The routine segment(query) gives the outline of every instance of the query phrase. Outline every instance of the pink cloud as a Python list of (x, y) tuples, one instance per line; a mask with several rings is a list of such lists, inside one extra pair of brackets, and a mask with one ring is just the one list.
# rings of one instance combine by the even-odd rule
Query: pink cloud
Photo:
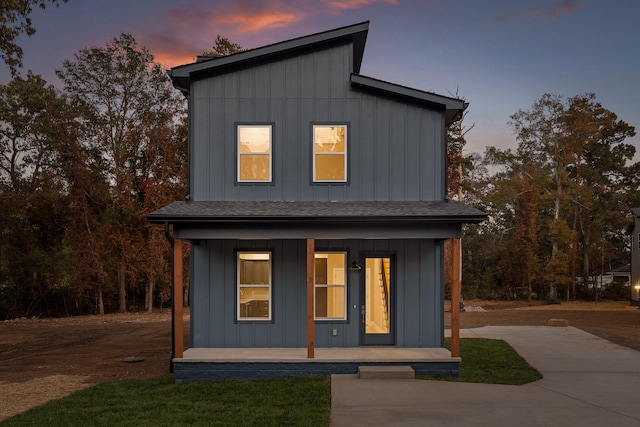
[(230, 1), (224, 3), (194, 4), (172, 10), (160, 17), (154, 30), (140, 36), (142, 43), (150, 49), (157, 61), (167, 67), (193, 62), (198, 55), (212, 48), (214, 40), (218, 34), (244, 47), (251, 48), (256, 46), (245, 46), (242, 41), (248, 38), (264, 37), (264, 33), (277, 29), (294, 25), (304, 20), (306, 16), (305, 12), (284, 1), (278, 0), (247, 0), (238, 2)]
[(331, 13), (340, 13), (347, 10), (357, 9), (368, 6), (374, 4), (380, 3), (384, 3), (392, 5), (398, 5), (400, 0), (324, 0), (324, 2), (330, 9)]
[(154, 60), (167, 68), (194, 62), (197, 56), (207, 49), (197, 47), (190, 43), (186, 43), (174, 37), (163, 34), (147, 34), (140, 37), (141, 44), (148, 48), (154, 56)]
[(246, 0), (237, 2), (217, 3), (205, 5), (197, 5), (172, 11), (166, 17), (167, 21), (176, 27), (193, 29), (197, 27), (200, 31), (209, 32), (215, 30), (216, 34), (224, 31), (235, 34), (250, 33), (265, 30), (276, 29), (296, 23), (304, 18), (303, 12), (287, 2), (279, 0)]
[(398, 5), (400, 0), (324, 0), (314, 3), (297, 0), (228, 0), (213, 2), (194, 2), (169, 11), (155, 18), (153, 28), (139, 35), (141, 43), (149, 48), (158, 62), (167, 67), (193, 62), (197, 56), (212, 48), (216, 36), (220, 35), (246, 48), (252, 48), (282, 40), (283, 29), (289, 29), (286, 33), (292, 32), (301, 25), (309, 27), (309, 17), (340, 15), (350, 10), (364, 8), (376, 4)]
[(562, 0), (561, 2), (543, 6), (539, 6), (508, 13), (496, 17), (491, 21), (495, 24), (505, 24), (515, 19), (538, 20), (547, 20), (571, 15), (576, 13), (583, 8), (582, 2), (578, 0)]
[(227, 16), (225, 19), (225, 24), (232, 24), (239, 25), (244, 32), (256, 32), (264, 30), (268, 30), (285, 27), (293, 24), (299, 21), (300, 17), (293, 13), (287, 12), (260, 12), (249, 16), (242, 14)]

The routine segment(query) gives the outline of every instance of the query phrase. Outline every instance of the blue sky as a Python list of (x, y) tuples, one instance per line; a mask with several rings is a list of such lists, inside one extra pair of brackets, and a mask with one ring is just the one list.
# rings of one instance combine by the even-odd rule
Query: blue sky
[[(32, 19), (38, 33), (19, 42), (25, 51), (23, 73), (30, 69), (52, 83), (58, 84), (53, 71), (82, 47), (102, 46), (121, 32), (130, 32), (155, 55), (157, 61), (169, 67), (194, 61), (196, 55), (210, 49), (218, 33), (248, 49), (364, 21), (371, 21), (361, 74), (410, 87), (446, 95), (457, 93), (471, 104), (465, 125), (476, 125), (467, 135), (467, 152), (483, 153), (486, 146), (516, 147), (515, 138), (507, 123), (510, 115), (529, 107), (546, 92), (569, 97), (594, 91), (599, 102), (640, 131), (640, 0), (326, 0), (306, 1), (266, 0), (215, 1), (179, 0), (71, 0), (60, 7), (34, 11)], [(7, 82), (10, 76), (6, 67), (0, 67), (0, 82)], [(640, 135), (629, 141), (640, 151)]]

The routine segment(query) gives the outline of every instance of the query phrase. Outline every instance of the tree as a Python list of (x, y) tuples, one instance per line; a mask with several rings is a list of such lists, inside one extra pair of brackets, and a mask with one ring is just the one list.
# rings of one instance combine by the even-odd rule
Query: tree
[(57, 7), (61, 1), (65, 3), (69, 0), (3, 0), (0, 6), (0, 57), (10, 69), (13, 76), (17, 75), (17, 69), (22, 66), (23, 50), (17, 43), (17, 39), (23, 34), (31, 37), (36, 31), (32, 24), (30, 16), (34, 7), (45, 9), (48, 3)]
[(233, 43), (228, 39), (217, 34), (212, 50), (210, 51), (203, 52), (203, 56), (211, 56), (215, 57), (226, 56), (240, 52), (244, 50), (239, 44)]
[(26, 78), (14, 78), (9, 84), (0, 86), (0, 291), (7, 306), (3, 308), (9, 316), (52, 314), (50, 305), (68, 286), (67, 257), (64, 248), (64, 236), (67, 225), (68, 211), (64, 190), (65, 183), (59, 176), (59, 148), (61, 141), (57, 132), (62, 123), (61, 117), (57, 112), (65, 109), (65, 100), (39, 76), (29, 73)]
[[(463, 150), (466, 143), (465, 135), (473, 128), (473, 125), (467, 128), (463, 123), (467, 113), (465, 112), (459, 120), (449, 125), (446, 136), (447, 154), (447, 196), (462, 201), (462, 183), (463, 165), (468, 165), (469, 161), (463, 157)], [(450, 286), (453, 282), (453, 264), (449, 261), (445, 261), (445, 285)], [(446, 260), (452, 260), (454, 247), (453, 240), (446, 241), (444, 247)]]
[(0, 85), (0, 135), (0, 181), (12, 191), (35, 191), (44, 182), (55, 176), (56, 164), (54, 159), (57, 151), (55, 132), (56, 122), (51, 112), (62, 101), (53, 87), (46, 84), (42, 77), (29, 72), (26, 78), (14, 78), (8, 85)]
[(569, 298), (571, 285), (576, 296), (576, 277), (580, 275), (583, 284), (594, 271), (594, 252), (602, 255), (598, 271), (602, 271), (604, 259), (611, 260), (623, 257), (621, 251), (614, 248), (624, 248), (624, 232), (629, 200), (627, 194), (637, 180), (638, 165), (628, 165), (635, 152), (634, 146), (623, 143), (625, 139), (635, 134), (635, 130), (597, 102), (594, 94), (579, 95), (565, 100), (556, 95), (546, 94), (535, 102), (530, 110), (521, 111), (511, 116), (510, 124), (516, 132), (518, 146), (515, 151), (488, 148), (485, 160), (500, 170), (491, 179), (496, 192), (486, 200), (501, 200), (492, 218), (502, 224), (508, 235), (512, 252), (518, 254), (518, 260), (509, 269), (509, 281), (541, 279), (549, 285), (548, 299), (555, 299), (557, 287), (564, 287)]
[(568, 167), (569, 179), (573, 182), (571, 198), (575, 236), (582, 248), (582, 267), (581, 276), (585, 279), (596, 272), (601, 273), (603, 269), (601, 256), (599, 266), (594, 263), (594, 253), (609, 253), (608, 259), (621, 259), (627, 258), (617, 248), (625, 248), (624, 238), (619, 231), (625, 229), (627, 222), (626, 216), (612, 213), (626, 212), (630, 206), (628, 198), (629, 190), (627, 183), (633, 181), (637, 177), (632, 166), (628, 165), (635, 153), (635, 147), (623, 141), (635, 135), (635, 128), (618, 119), (616, 115), (602, 106), (593, 93), (568, 98), (564, 119), (565, 125), (568, 130), (567, 138), (569, 145), (582, 147), (576, 154), (574, 163)]
[[(449, 198), (457, 197), (461, 201), (462, 180), (463, 170), (471, 168), (473, 164), (470, 158), (464, 157), (463, 152), (466, 142), (466, 135), (475, 127), (474, 123), (467, 127), (464, 122), (469, 110), (465, 110), (460, 119), (450, 125), (447, 129), (446, 139), (447, 149), (447, 190)], [(465, 100), (459, 96), (458, 90), (454, 93), (451, 93), (455, 98)]]
[[(132, 35), (122, 33), (104, 47), (85, 48), (76, 53), (74, 61), (64, 61), (62, 70), (56, 72), (64, 84), (65, 90), (74, 101), (83, 105), (85, 121), (91, 126), (85, 144), (86, 152), (94, 154), (91, 164), (99, 167), (98, 175), (103, 177), (108, 186), (108, 200), (106, 205), (94, 204), (91, 213), (94, 218), (100, 218), (101, 227), (92, 231), (100, 234), (96, 242), (106, 246), (110, 256), (103, 260), (102, 267), (108, 276), (115, 276), (119, 297), (118, 310), (126, 312), (127, 290), (144, 280), (142, 276), (148, 277), (152, 272), (146, 268), (146, 253), (151, 250), (148, 244), (157, 245), (157, 239), (151, 238), (145, 216), (178, 193), (184, 184), (186, 140), (180, 139), (175, 135), (185, 136), (180, 130), (184, 125), (185, 108), (183, 99), (173, 88), (166, 74), (147, 49), (139, 46)], [(149, 199), (149, 189), (161, 183), (174, 190), (158, 191)], [(173, 161), (182, 162), (166, 170), (167, 164)]]
[(557, 299), (556, 282), (558, 272), (553, 269), (558, 252), (560, 235), (558, 231), (562, 220), (560, 216), (561, 202), (563, 198), (563, 189), (568, 177), (567, 166), (573, 162), (575, 153), (578, 147), (569, 147), (565, 145), (565, 131), (562, 119), (564, 112), (564, 107), (559, 96), (550, 94), (545, 94), (535, 102), (530, 110), (526, 111), (521, 110), (517, 113), (511, 116), (510, 126), (515, 130), (519, 144), (519, 150), (526, 153), (534, 160), (548, 167), (552, 174), (555, 186), (553, 193), (554, 200), (551, 227), (551, 253), (549, 265), (552, 269), (549, 273), (550, 283), (549, 300)]

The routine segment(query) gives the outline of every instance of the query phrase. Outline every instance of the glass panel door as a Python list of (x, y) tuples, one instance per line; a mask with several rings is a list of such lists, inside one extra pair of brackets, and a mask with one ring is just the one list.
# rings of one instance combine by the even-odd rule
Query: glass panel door
[(392, 259), (388, 257), (365, 258), (365, 269), (361, 311), (361, 344), (366, 345), (394, 345), (394, 326), (393, 322), (394, 306), (394, 300), (392, 266)]

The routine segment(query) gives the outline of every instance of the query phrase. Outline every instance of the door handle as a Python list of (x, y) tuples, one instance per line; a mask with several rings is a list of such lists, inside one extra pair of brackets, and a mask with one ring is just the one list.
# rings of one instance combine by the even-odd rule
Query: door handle
[(362, 305), (361, 308), (361, 320), (362, 324), (365, 324), (365, 305)]

